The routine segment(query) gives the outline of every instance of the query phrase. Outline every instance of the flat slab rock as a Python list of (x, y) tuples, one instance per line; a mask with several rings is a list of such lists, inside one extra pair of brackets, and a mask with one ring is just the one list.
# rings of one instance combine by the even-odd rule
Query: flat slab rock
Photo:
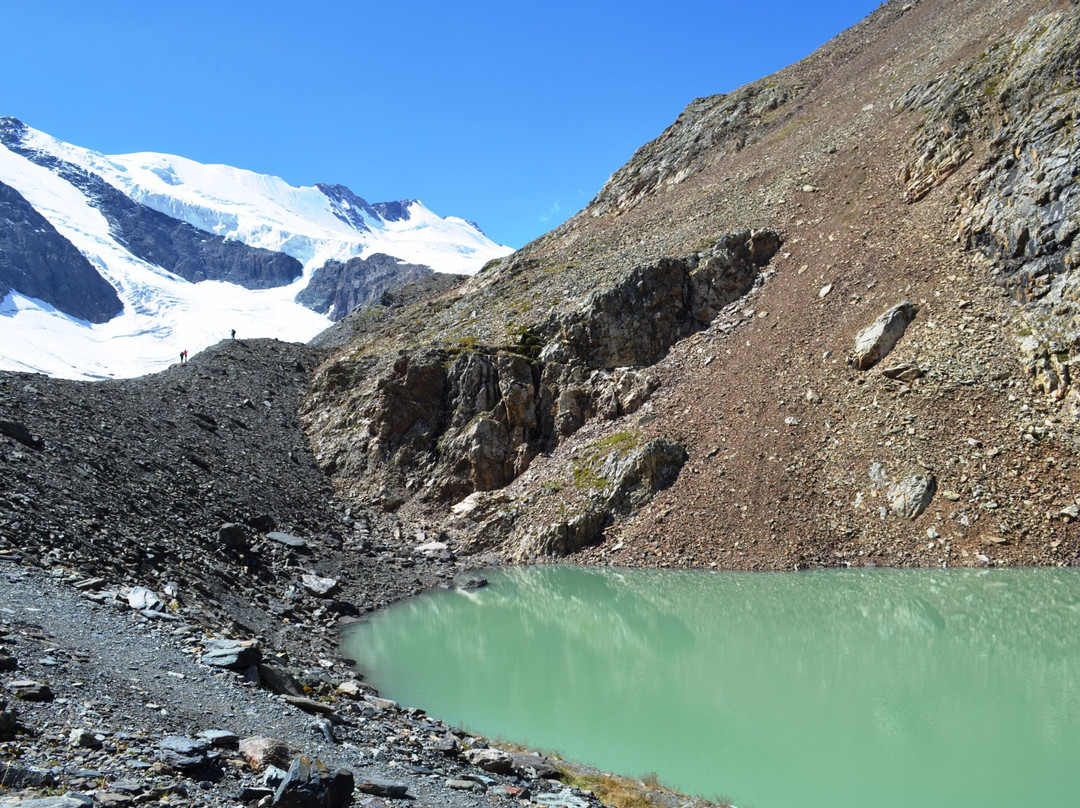
[(287, 533), (276, 531), (271, 531), (266, 534), (266, 538), (277, 543), (296, 549), (307, 548), (309, 543), (304, 539)]
[(408, 788), (406, 784), (398, 781), (386, 780), (371, 778), (363, 778), (356, 783), (356, 790), (373, 796), (399, 799), (405, 797), (408, 792)]

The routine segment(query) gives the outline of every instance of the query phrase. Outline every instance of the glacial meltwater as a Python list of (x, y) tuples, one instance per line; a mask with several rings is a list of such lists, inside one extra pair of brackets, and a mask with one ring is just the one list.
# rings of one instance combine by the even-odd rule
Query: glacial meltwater
[(376, 614), (345, 638), (347, 653), (382, 694), (477, 733), (549, 751), (617, 773), (638, 776), (654, 771), (665, 785), (704, 796), (720, 795), (741, 808), (859, 808), (1068, 806), (1080, 804), (1080, 570), (854, 570), (795, 573), (670, 572), (544, 566), (490, 571), (487, 589), (429, 593)]

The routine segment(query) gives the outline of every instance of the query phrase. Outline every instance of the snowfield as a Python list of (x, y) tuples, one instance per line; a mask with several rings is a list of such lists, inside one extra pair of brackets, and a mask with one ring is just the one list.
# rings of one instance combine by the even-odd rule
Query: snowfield
[(312, 273), (327, 261), (384, 253), (443, 272), (473, 274), (489, 261), (513, 251), (492, 241), (473, 225), (457, 217), (440, 217), (415, 200), (404, 203), (405, 217), (386, 220), (357, 197), (335, 200), (344, 217), (335, 216), (334, 203), (319, 187), (292, 187), (279, 178), (223, 165), (205, 165), (181, 157), (149, 153), (109, 156), (83, 149), (28, 128), (23, 144), (95, 173), (136, 201), (213, 234), (292, 255), (304, 265), (303, 275), (288, 286), (254, 291), (230, 283), (211, 281), (194, 284), (133, 255), (112, 237), (105, 216), (75, 187), (53, 172), (0, 145), (0, 180), (18, 190), (117, 289), (125, 310), (107, 324), (93, 325), (63, 314), (45, 303), (13, 292), (0, 302), (0, 369), (38, 372), (71, 379), (125, 378), (151, 373), (178, 361), (183, 349), (192, 354), (237, 332), (238, 338), (268, 337), (304, 343), (330, 325), (330, 319), (295, 302), (295, 295), (309, 283)]

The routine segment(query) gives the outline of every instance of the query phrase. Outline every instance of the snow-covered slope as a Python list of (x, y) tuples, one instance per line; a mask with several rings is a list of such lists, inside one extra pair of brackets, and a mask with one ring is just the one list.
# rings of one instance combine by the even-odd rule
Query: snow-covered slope
[[(0, 369), (32, 370), (69, 378), (127, 377), (154, 371), (178, 360), (182, 349), (193, 353), (237, 331), (239, 337), (272, 337), (305, 342), (330, 324), (329, 318), (295, 303), (295, 297), (327, 259), (340, 261), (382, 253), (443, 272), (474, 273), (490, 259), (509, 253), (464, 219), (437, 216), (417, 201), (371, 205), (342, 186), (292, 187), (279, 178), (221, 165), (204, 165), (180, 157), (148, 153), (108, 156), (68, 144), (8, 119), (0, 121), (18, 133), (12, 149), (0, 143), (0, 181), (14, 188), (115, 287), (125, 307), (120, 316), (96, 326), (12, 290), (0, 303)], [(102, 200), (70, 180), (80, 170), (101, 179), (139, 204), (218, 236), (293, 256), (303, 264), (302, 276), (287, 285), (255, 290), (219, 281), (188, 282), (146, 257), (154, 250), (133, 251), (130, 237), (119, 237), (115, 213), (103, 209)]]

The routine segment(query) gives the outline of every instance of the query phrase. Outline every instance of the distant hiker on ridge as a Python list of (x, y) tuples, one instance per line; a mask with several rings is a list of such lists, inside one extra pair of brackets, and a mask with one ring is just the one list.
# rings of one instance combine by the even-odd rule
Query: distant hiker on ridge
[(231, 338), (235, 341), (236, 331), (235, 329), (231, 329)]

